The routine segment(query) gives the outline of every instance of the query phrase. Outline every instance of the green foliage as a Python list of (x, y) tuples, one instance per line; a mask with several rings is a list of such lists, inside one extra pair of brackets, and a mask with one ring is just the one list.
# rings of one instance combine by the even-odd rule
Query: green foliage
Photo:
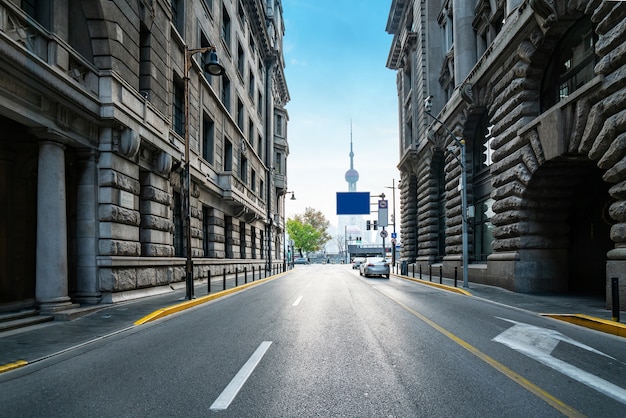
[(295, 248), (299, 250), (301, 256), (321, 249), (332, 237), (328, 234), (327, 229), (330, 223), (321, 212), (317, 211), (312, 208), (306, 208), (304, 214), (295, 216), (294, 219), (288, 219), (286, 223), (286, 228), (290, 238), (294, 243)]

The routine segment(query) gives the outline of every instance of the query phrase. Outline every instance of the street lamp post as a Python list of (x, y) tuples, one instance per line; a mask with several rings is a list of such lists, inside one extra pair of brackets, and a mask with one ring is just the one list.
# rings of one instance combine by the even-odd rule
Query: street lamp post
[(224, 74), (225, 70), (223, 66), (219, 63), (215, 48), (211, 46), (202, 48), (190, 49), (186, 45), (185, 49), (184, 66), (184, 125), (185, 159), (183, 188), (184, 204), (184, 227), (186, 235), (186, 297), (189, 301), (194, 298), (194, 291), (192, 241), (191, 210), (191, 201), (190, 197), (191, 189), (190, 157), (189, 118), (189, 83), (190, 79), (189, 75), (192, 65), (192, 56), (196, 53), (205, 53), (210, 51), (209, 61), (204, 68), (206, 72), (216, 76), (220, 76)]
[[(286, 232), (286, 219), (285, 200), (287, 195), (291, 193), (291, 197), (290, 200), (296, 200), (295, 196), (295, 192), (291, 191), (287, 191), (284, 193), (283, 202), (283, 220), (284, 226), (283, 224), (284, 232), (284, 246), (287, 245)], [(283, 271), (286, 271), (287, 265), (287, 256), (289, 252), (285, 250), (284, 251)]]
[(468, 279), (468, 230), (467, 207), (467, 189), (466, 158), (465, 139), (460, 139), (438, 118), (430, 113), (432, 106), (432, 96), (430, 96), (424, 101), (425, 113), (428, 115), (440, 124), (449, 134), (454, 140), (460, 149), (461, 181), (461, 186), (462, 236), (463, 282), (463, 288), (469, 288)]
[(396, 199), (395, 194), (396, 187), (395, 183), (395, 179), (392, 179), (392, 187), (386, 186), (384, 187), (392, 189), (392, 218), (393, 234), (391, 242), (392, 244), (392, 265), (395, 265), (396, 259), (396, 250), (395, 245), (396, 239), (394, 238), (396, 233), (396, 210), (395, 203)]

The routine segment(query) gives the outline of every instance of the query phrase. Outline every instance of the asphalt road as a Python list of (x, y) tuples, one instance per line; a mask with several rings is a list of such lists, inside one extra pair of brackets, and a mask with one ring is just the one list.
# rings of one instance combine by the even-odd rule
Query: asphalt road
[(515, 417), (585, 416), (622, 417), (626, 408), (626, 341), (622, 338), (596, 332), (475, 298), (469, 298), (400, 279), (362, 278), (347, 266), (299, 265), (288, 275), (204, 305), (127, 331), (0, 376), (0, 417), (134, 417), (151, 416), (296, 417), (393, 417), (506, 416)]

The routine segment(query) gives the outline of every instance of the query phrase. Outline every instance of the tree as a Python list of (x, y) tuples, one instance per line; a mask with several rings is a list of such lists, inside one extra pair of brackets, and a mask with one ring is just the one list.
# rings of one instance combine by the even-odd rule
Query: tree
[(299, 250), (302, 257), (302, 252), (308, 254), (321, 249), (332, 237), (328, 234), (327, 229), (330, 223), (320, 211), (307, 207), (304, 214), (295, 215), (293, 219), (288, 219), (286, 223), (286, 228), (290, 237), (294, 242), (295, 248)]
[(346, 247), (346, 239), (345, 235), (340, 233), (335, 238), (335, 243), (337, 246), (339, 254), (344, 258), (345, 258), (347, 248)]

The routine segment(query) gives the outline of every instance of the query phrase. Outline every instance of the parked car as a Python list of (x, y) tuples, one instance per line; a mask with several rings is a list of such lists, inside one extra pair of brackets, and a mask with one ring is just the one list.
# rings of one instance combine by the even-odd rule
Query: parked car
[(388, 279), (390, 276), (390, 267), (388, 262), (384, 258), (380, 257), (368, 257), (359, 267), (360, 271), (360, 275), (367, 277), (376, 275), (385, 277)]
[(300, 257), (299, 258), (295, 258), (294, 262), (292, 263), (297, 264), (309, 264), (308, 260), (306, 258)]
[(359, 269), (361, 264), (367, 259), (364, 258), (355, 258), (352, 263), (352, 269)]

